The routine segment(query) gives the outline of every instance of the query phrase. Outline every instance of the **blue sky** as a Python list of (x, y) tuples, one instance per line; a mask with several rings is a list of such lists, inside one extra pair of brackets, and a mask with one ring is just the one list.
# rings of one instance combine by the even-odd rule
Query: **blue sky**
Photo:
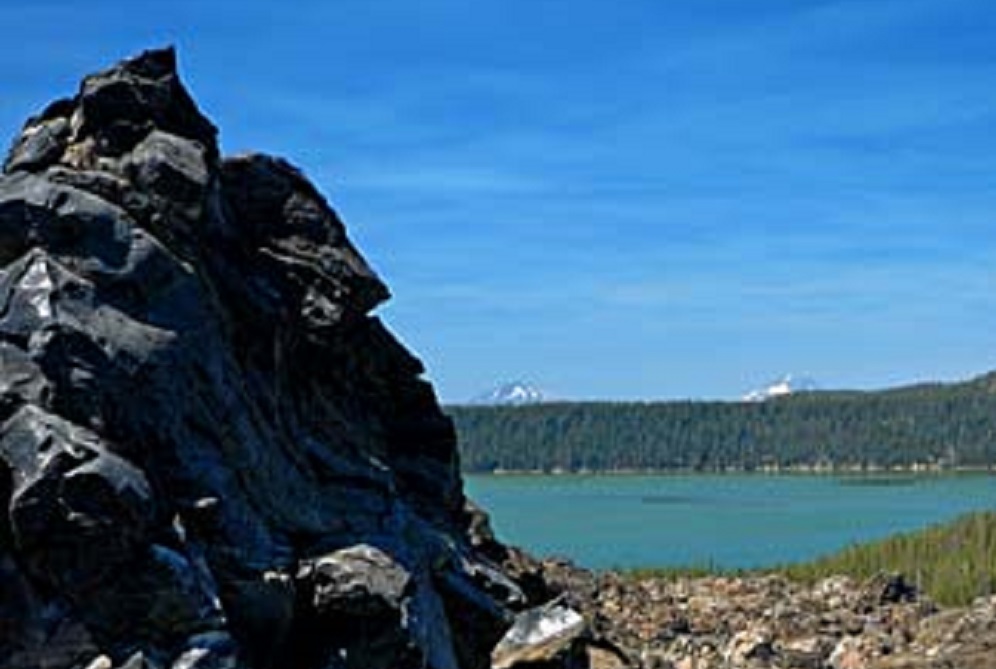
[(221, 127), (224, 152), (260, 150), (287, 156), (315, 180), (344, 218), (355, 241), (392, 288), (394, 299), (380, 311), (393, 330), (424, 360), (442, 400), (461, 401), (503, 380), (525, 378), (564, 398), (732, 398), (787, 371), (812, 376), (825, 387), (876, 387), (927, 379), (955, 380), (996, 368), (996, 12), (983, 0), (623, 0), (420, 0), (169, 2), (34, 0), (0, 11), (0, 56), (0, 132), (9, 137), (50, 98), (74, 92), (79, 76), (152, 45), (177, 44), (184, 78), (205, 111)]

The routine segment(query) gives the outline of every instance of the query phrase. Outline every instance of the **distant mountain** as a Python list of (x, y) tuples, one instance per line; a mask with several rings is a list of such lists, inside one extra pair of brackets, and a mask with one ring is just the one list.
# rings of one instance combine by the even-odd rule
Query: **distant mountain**
[(818, 385), (813, 379), (806, 377), (795, 377), (790, 374), (763, 387), (752, 391), (743, 396), (743, 401), (750, 402), (760, 402), (800, 392), (811, 392), (819, 389)]
[(499, 385), (489, 391), (476, 396), (470, 400), (470, 404), (479, 405), (490, 405), (515, 406), (541, 403), (549, 400), (547, 393), (535, 386), (522, 381), (514, 381)]

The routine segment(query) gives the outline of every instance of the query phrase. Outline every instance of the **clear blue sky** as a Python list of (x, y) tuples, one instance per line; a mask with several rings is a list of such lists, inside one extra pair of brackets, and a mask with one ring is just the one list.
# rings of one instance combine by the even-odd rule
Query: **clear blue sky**
[(996, 368), (996, 12), (986, 0), (621, 0), (357, 0), (273, 2), (36, 0), (4, 4), (0, 24), (0, 130), (7, 138), (50, 98), (75, 91), (77, 77), (149, 46), (176, 43), (184, 77), (201, 105), (222, 129), (223, 151), (263, 150), (287, 156), (316, 180), (346, 221), (352, 236), (395, 293), (381, 313), (395, 332), (423, 358), (443, 400), (460, 401), (502, 380), (523, 377), (568, 398), (732, 397), (788, 371), (815, 377), (824, 387), (874, 387), (925, 379), (959, 379)]

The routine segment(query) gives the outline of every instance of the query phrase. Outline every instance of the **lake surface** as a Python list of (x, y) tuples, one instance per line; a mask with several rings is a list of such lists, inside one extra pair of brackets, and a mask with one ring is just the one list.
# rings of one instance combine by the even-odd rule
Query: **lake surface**
[(565, 476), (466, 476), (467, 494), (490, 513), (494, 529), (501, 540), (524, 547), (539, 555), (561, 555), (592, 568), (656, 566), (716, 565), (726, 567), (756, 567), (809, 559), (852, 544), (948, 520), (968, 511), (996, 509), (996, 475), (861, 476), (771, 475)]

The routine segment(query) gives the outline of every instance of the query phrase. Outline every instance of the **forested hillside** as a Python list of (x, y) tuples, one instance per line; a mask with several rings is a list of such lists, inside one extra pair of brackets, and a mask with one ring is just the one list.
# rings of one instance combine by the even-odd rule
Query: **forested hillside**
[(580, 471), (585, 470), (750, 470), (763, 468), (981, 467), (996, 463), (996, 372), (967, 382), (954, 384), (927, 384), (874, 392), (807, 392), (763, 402), (555, 403), (513, 407), (452, 406), (447, 409), (458, 429), (464, 470), (475, 472), (502, 470)]

